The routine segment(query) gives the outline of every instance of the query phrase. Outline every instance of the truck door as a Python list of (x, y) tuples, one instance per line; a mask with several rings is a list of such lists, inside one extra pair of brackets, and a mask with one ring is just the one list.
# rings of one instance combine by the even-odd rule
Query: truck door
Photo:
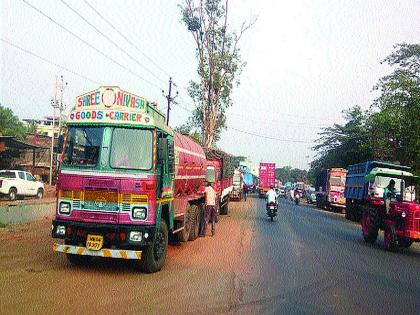
[(157, 199), (162, 199), (167, 197), (172, 194), (172, 189), (170, 179), (170, 171), (172, 171), (172, 167), (169, 167), (169, 162), (173, 160), (173, 141), (169, 139), (165, 134), (159, 132), (157, 133), (158, 139), (158, 155), (156, 172), (157, 178)]

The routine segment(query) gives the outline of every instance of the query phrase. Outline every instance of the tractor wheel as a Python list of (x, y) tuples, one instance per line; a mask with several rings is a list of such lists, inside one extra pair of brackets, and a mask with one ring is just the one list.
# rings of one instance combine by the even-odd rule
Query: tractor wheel
[(144, 249), (140, 262), (139, 266), (142, 272), (149, 273), (153, 273), (159, 271), (163, 266), (165, 262), (167, 253), (168, 243), (168, 229), (166, 221), (162, 219), (160, 225), (159, 229), (157, 230), (152, 244)]
[(190, 231), (188, 240), (190, 241), (194, 241), (198, 236), (199, 235), (199, 231), (201, 219), (201, 213), (200, 208), (196, 205), (192, 205), (191, 208), (191, 229)]
[(414, 241), (407, 238), (399, 238), (398, 241), (398, 245), (402, 247), (407, 248), (411, 246), (413, 242)]
[(375, 224), (372, 216), (366, 211), (363, 213), (362, 222), (362, 228), (363, 236), (365, 241), (372, 244), (376, 241), (378, 234), (378, 228)]
[(384, 242), (386, 249), (390, 251), (394, 251), (396, 249), (397, 245), (397, 238), (395, 230), (395, 227), (392, 225), (387, 225), (385, 226), (384, 237)]

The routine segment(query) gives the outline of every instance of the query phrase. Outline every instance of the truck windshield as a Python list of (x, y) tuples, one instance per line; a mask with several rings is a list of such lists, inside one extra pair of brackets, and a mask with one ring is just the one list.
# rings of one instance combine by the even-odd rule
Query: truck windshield
[(344, 180), (344, 178), (340, 177), (331, 177), (330, 180), (330, 185), (333, 186), (339, 186), (344, 187), (345, 183)]
[(112, 135), (111, 151), (110, 156), (110, 164), (112, 168), (127, 169), (138, 169), (147, 170), (152, 168), (153, 158), (153, 134), (151, 130), (139, 129), (115, 128)]
[(93, 166), (97, 165), (101, 145), (104, 127), (69, 127), (66, 142), (63, 159), (63, 165), (78, 165)]

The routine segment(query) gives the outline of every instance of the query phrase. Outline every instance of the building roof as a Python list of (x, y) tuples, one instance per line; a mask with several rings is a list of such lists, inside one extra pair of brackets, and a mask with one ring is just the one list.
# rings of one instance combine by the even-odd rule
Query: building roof
[(4, 142), (7, 147), (11, 147), (19, 149), (45, 149), (45, 147), (43, 147), (26, 143), (17, 139), (13, 136), (0, 136), (0, 142)]

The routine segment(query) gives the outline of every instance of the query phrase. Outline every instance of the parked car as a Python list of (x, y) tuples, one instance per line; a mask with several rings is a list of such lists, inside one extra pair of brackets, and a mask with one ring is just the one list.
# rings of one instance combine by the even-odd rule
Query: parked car
[(10, 200), (15, 200), (18, 196), (22, 197), (27, 196), (35, 196), (38, 198), (42, 198), (45, 190), (42, 182), (36, 180), (33, 175), (28, 172), (17, 170), (0, 170), (0, 195), (7, 195)]

